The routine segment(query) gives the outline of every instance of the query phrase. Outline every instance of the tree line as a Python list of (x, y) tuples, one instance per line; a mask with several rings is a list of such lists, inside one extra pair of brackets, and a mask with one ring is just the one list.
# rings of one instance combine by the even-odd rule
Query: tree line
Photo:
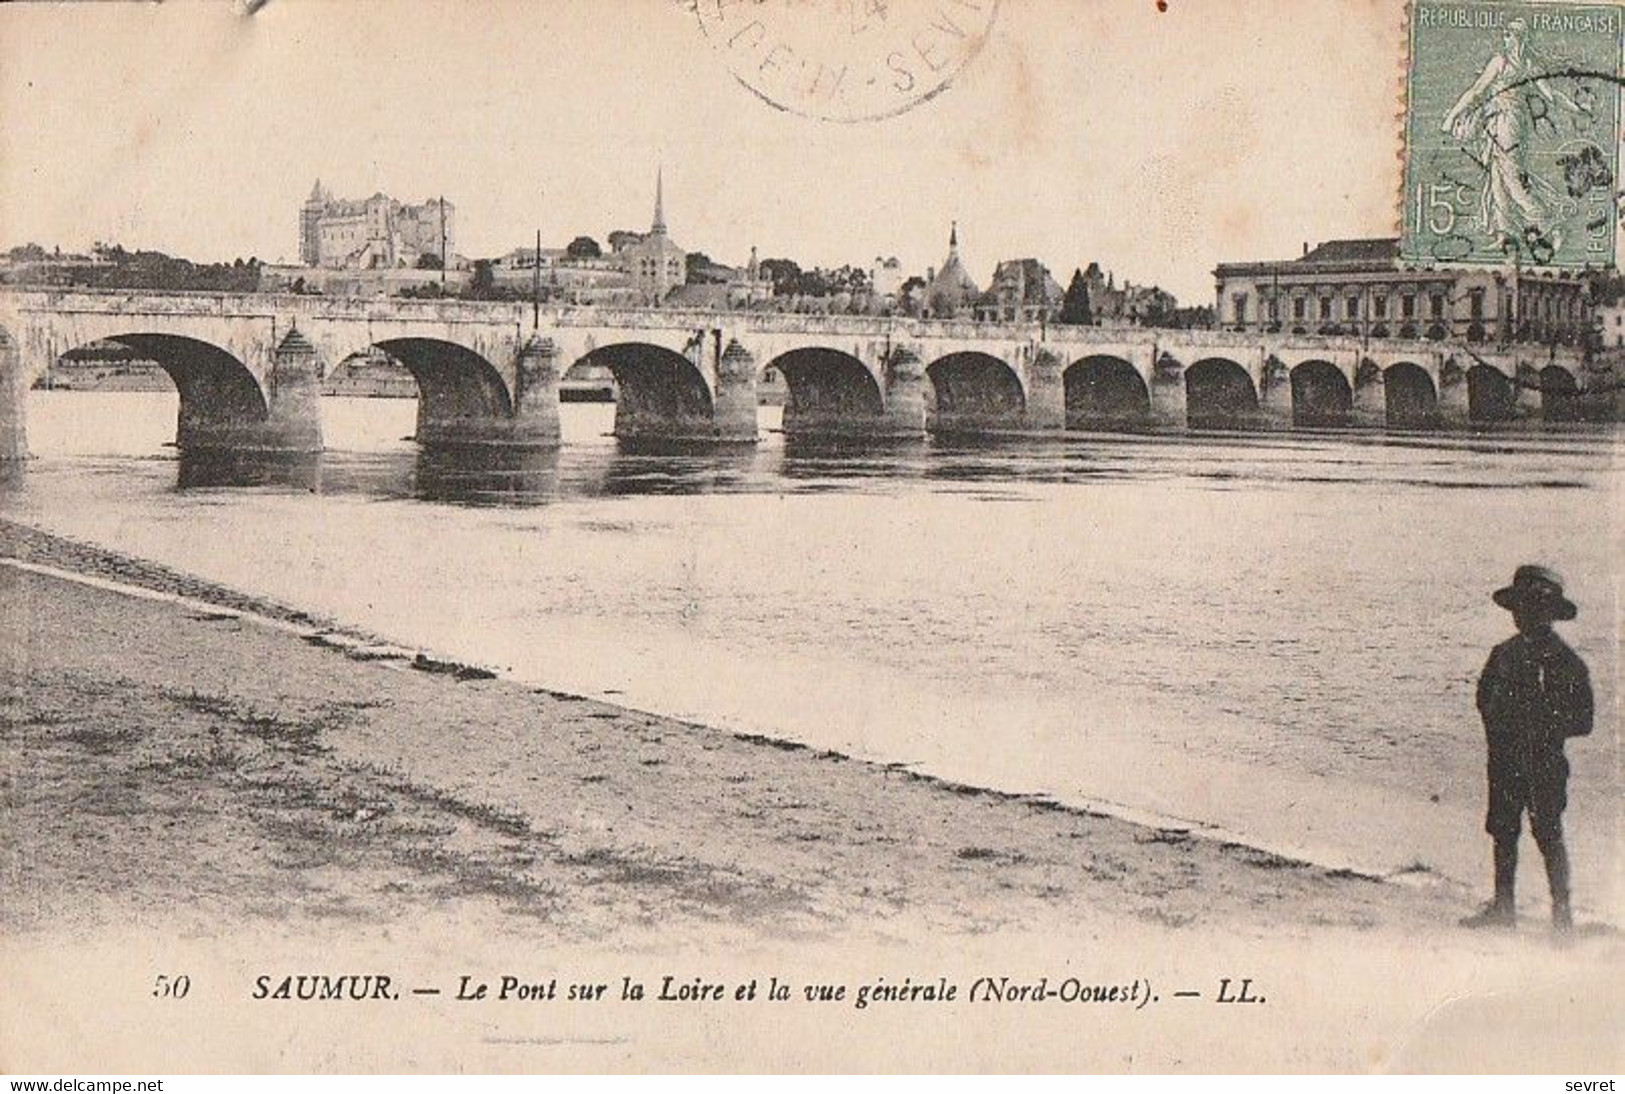
[(65, 256), (32, 243), (10, 249), (6, 254), (11, 263), (10, 279), (19, 283), (44, 283), (74, 287), (187, 291), (254, 292), (260, 288), (261, 264), (258, 257), (238, 258), (231, 262), (198, 263), (157, 251), (125, 249), (122, 245), (96, 243), (90, 256)]

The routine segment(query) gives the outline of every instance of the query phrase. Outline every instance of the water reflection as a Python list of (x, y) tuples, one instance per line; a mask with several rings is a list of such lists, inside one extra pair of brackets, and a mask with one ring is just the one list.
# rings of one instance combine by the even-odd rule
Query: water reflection
[(755, 445), (724, 445), (620, 440), (611, 451), (583, 452), (577, 465), (581, 473), (576, 483), (584, 496), (683, 495), (738, 492), (759, 487), (771, 469), (771, 457)]
[[(894, 493), (923, 482), (936, 492), (976, 492), (997, 484), (1052, 485), (1173, 480), (1213, 489), (1331, 484), (1369, 489), (1413, 485), (1476, 489), (1577, 486), (1575, 467), (1610, 467), (1622, 436), (1615, 426), (1579, 426), (1523, 434), (1498, 431), (1220, 431), (1153, 433), (1067, 431), (1053, 436), (940, 436), (927, 439), (823, 438), (785, 435), (766, 414), (760, 444), (733, 446), (618, 440), (610, 434), (614, 418), (597, 407), (566, 407), (564, 444), (555, 451), (478, 448), (422, 449), (399, 438), (410, 429), (410, 414), (393, 400), (333, 400), (331, 448), (317, 457), (258, 454), (184, 454), (164, 488), (178, 491), (235, 489), (406, 500), (474, 507), (530, 507), (600, 497), (765, 493)], [(25, 495), (27, 477), (64, 458), (113, 474), (119, 458), (175, 463), (172, 405), (137, 397), (36, 393), (40, 408), (34, 468), (0, 468), (0, 491)]]
[(921, 476), (927, 480), (974, 483), (1007, 480), (1052, 481), (1068, 463), (1069, 449), (1084, 447), (1090, 451), (1085, 463), (1095, 460), (1095, 449), (1110, 451), (1111, 444), (1078, 446), (1075, 439), (1058, 435), (1043, 437), (1019, 436), (983, 438), (957, 435), (933, 438), (927, 458), (921, 462)]
[[(1576, 485), (1573, 475), (1549, 466), (1587, 452), (1607, 463), (1610, 447), (1598, 437), (1575, 441), (1546, 439), (1516, 444), (1482, 438), (1367, 437), (1355, 440), (1272, 434), (1210, 434), (1199, 438), (1074, 434), (1053, 438), (1008, 438), (996, 441), (834, 442), (789, 441), (749, 446), (606, 444), (567, 445), (556, 450), (403, 447), (383, 452), (328, 451), (319, 455), (184, 454), (179, 457), (176, 490), (244, 488), (421, 501), (462, 506), (528, 507), (590, 498), (758, 493), (870, 492), (912, 482), (938, 483), (945, 489), (1000, 483), (1056, 484), (1174, 479), (1219, 486), (1241, 482), (1274, 488), (1291, 483), (1369, 485), (1383, 482), (1472, 488)], [(1473, 461), (1516, 460), (1502, 478), (1473, 472)], [(0, 490), (8, 480), (15, 489), (26, 471), (0, 472)]]
[(176, 488), (181, 491), (200, 489), (235, 488), (267, 488), (318, 493), (322, 484), (322, 461), (319, 453), (190, 452), (183, 452), (179, 455)]
[(792, 436), (787, 435), (783, 438), (782, 459), (776, 471), (782, 478), (803, 483), (812, 480), (870, 480), (880, 478), (914, 479), (921, 476), (931, 449), (930, 442), (923, 438), (887, 438)]
[(555, 501), (560, 495), (560, 466), (558, 450), (480, 447), (420, 448), (413, 463), (408, 494), (418, 500), (473, 506), (535, 506)]
[(530, 507), (597, 497), (735, 493), (767, 489), (777, 469), (777, 456), (752, 447), (596, 446), (547, 450), (481, 447), (405, 448), (393, 451), (365, 453), (333, 451), (293, 460), (252, 457), (195, 459), (181, 458), (179, 488), (218, 487), (272, 488), (476, 507)]

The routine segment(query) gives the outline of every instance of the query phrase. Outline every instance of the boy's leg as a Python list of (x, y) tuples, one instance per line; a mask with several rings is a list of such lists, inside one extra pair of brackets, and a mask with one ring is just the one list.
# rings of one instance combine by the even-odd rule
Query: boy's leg
[(1498, 771), (1492, 762), (1490, 773), (1485, 830), (1493, 838), (1494, 894), (1492, 901), (1475, 914), (1459, 921), (1462, 926), (1473, 928), (1512, 926), (1515, 922), (1515, 886), (1518, 855), (1517, 845), (1521, 834), (1523, 813), (1525, 808), (1524, 789), (1520, 782)]
[(1515, 913), (1515, 890), (1518, 855), (1518, 835), (1500, 835), (1495, 838), (1493, 855), (1494, 861), (1494, 906), (1503, 908), (1509, 917)]
[(1573, 925), (1570, 897), (1570, 866), (1565, 844), (1559, 835), (1540, 845), (1544, 858), (1551, 894), (1552, 920), (1554, 930), (1569, 931)]
[(1494, 896), (1491, 902), (1473, 915), (1460, 920), (1460, 926), (1473, 928), (1514, 926), (1516, 920), (1515, 903), (1515, 884), (1518, 855), (1517, 848), (1518, 835), (1502, 832), (1495, 835), (1493, 849), (1494, 879)]
[(1554, 765), (1538, 783), (1530, 804), (1530, 823), (1532, 834), (1543, 856), (1551, 894), (1552, 920), (1555, 930), (1566, 931), (1572, 927), (1572, 914), (1570, 904), (1570, 863), (1564, 839), (1562, 816), (1566, 803), (1567, 764), (1561, 762)]

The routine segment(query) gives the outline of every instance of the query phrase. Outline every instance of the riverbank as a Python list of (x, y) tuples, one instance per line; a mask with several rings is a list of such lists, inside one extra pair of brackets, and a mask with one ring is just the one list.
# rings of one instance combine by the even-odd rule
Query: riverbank
[[(658, 923), (661, 930), (805, 932), (933, 929), (959, 932), (1120, 921), (1258, 931), (1326, 926), (1417, 930), (1448, 922), (1466, 903), (1448, 889), (1415, 890), (1314, 867), (1260, 851), (1062, 808), (1054, 802), (948, 784), (893, 768), (518, 686), (405, 651), (373, 647), (299, 611), (7, 522), (0, 526), (0, 553), (22, 561), (191, 599), (191, 605), (135, 597), (9, 566), (4, 569), (8, 749), (17, 760), (8, 799), (11, 871), (30, 865), (3, 912), (10, 929), (138, 914), (206, 929), (224, 916), (341, 916), (381, 922), (448, 901), (479, 904), (501, 919), (542, 920), (566, 936), (586, 941)], [(283, 631), (235, 614), (243, 611), (287, 626)]]

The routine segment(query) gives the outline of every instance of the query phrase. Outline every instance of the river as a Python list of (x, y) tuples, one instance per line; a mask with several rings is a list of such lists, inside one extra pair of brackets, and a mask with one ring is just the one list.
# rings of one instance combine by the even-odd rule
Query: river
[[(174, 394), (37, 392), (29, 397), (31, 465), (0, 497), (8, 515), (352, 623), (399, 641), (504, 669), (523, 680), (725, 727), (789, 738), (952, 778), (1136, 816), (1199, 821), (1265, 846), (1384, 873), (1408, 869), (1487, 889), (1481, 729), (1472, 706), (1473, 684), (1489, 648), (1512, 630), (1488, 596), (1523, 561), (1542, 561), (1563, 573), (1582, 614), (1562, 631), (1589, 662), (1599, 695), (1598, 733), (1572, 745), (1571, 829), (1579, 905), (1618, 914), (1620, 802), (1616, 699), (1621, 435), (1617, 430), (1491, 436), (1334, 434), (1072, 437), (1041, 442), (802, 451), (774, 431), (779, 411), (763, 408), (764, 441), (752, 451), (638, 455), (609, 438), (613, 406), (566, 404), (561, 451), (492, 469), (422, 456), (409, 440), (416, 405), (408, 400), (324, 399), (327, 453), (293, 465), (194, 467), (173, 453)], [(1543, 893), (1533, 852), (1525, 856), (1525, 893)]]

